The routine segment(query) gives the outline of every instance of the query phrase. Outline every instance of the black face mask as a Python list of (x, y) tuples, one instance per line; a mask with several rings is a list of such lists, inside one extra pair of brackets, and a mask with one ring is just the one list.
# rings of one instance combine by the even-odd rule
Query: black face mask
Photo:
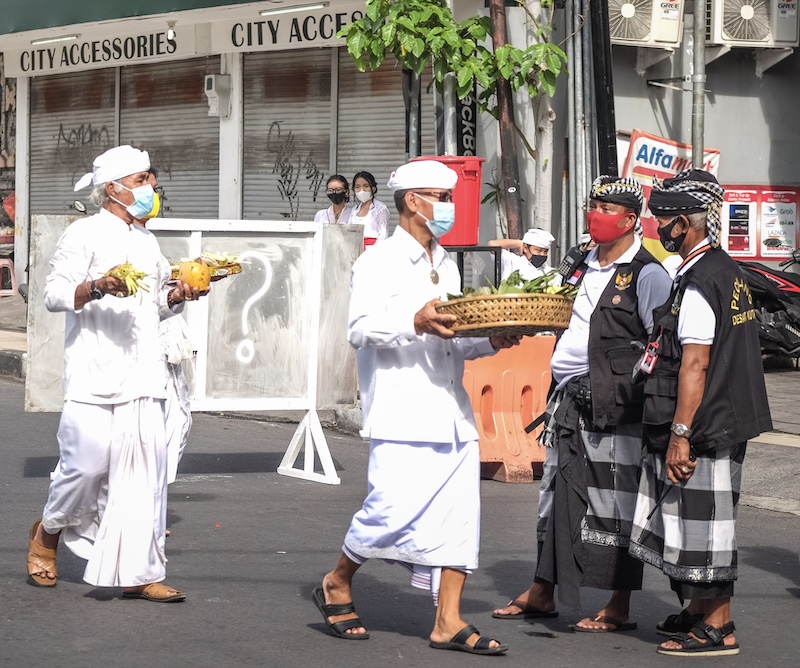
[(327, 195), (330, 201), (335, 204), (340, 204), (344, 202), (347, 196), (346, 191), (341, 193), (332, 193)]
[(687, 233), (685, 232), (675, 238), (671, 238), (671, 232), (680, 219), (679, 216), (672, 220), (669, 224), (664, 227), (658, 227), (658, 233), (663, 247), (669, 252), (678, 252), (686, 237)]
[(529, 261), (536, 268), (540, 268), (546, 263), (547, 259), (547, 255), (532, 255)]

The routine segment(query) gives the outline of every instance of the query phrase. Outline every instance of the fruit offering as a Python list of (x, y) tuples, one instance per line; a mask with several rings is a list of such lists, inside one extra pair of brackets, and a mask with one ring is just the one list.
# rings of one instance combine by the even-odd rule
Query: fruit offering
[(140, 289), (146, 292), (150, 292), (147, 286), (143, 281), (147, 274), (134, 268), (131, 263), (127, 262), (114, 268), (105, 273), (105, 276), (111, 276), (120, 280), (124, 281), (128, 292), (128, 296), (134, 296)]
[[(242, 267), (238, 260), (237, 256), (220, 253), (214, 253), (206, 251), (202, 253), (200, 257), (195, 259), (194, 262), (202, 262), (207, 265), (210, 273), (210, 280), (213, 282), (221, 279), (227, 276), (241, 273)], [(179, 279), (180, 271), (180, 264), (171, 266), (173, 280)], [(181, 264), (193, 261), (192, 260), (182, 259)]]
[(496, 287), (490, 285), (475, 289), (470, 287), (465, 288), (463, 295), (448, 295), (449, 300), (471, 295), (486, 296), (496, 294), (513, 294), (528, 293), (551, 294), (562, 295), (573, 299), (579, 289), (572, 285), (562, 285), (556, 284), (556, 279), (560, 276), (557, 270), (553, 270), (541, 276), (529, 281), (524, 280), (518, 271), (513, 272)]
[(196, 288), (202, 292), (209, 289), (211, 280), (211, 273), (208, 264), (201, 258), (196, 259), (198, 260), (181, 262), (179, 267), (178, 278), (181, 282), (187, 283), (192, 288)]

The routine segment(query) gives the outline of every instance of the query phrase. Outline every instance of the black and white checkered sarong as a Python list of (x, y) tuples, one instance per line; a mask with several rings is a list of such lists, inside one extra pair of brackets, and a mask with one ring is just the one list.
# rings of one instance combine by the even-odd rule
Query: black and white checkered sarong
[(697, 465), (691, 478), (682, 485), (674, 485), (666, 478), (664, 454), (648, 454), (644, 461), (633, 529), (629, 551), (633, 556), (660, 569), (672, 579), (685, 582), (704, 583), (733, 581), (737, 579), (737, 551), (735, 523), (741, 484), (741, 474), (745, 443), (735, 448), (725, 448), (697, 458)]
[[(582, 420), (574, 427), (578, 430), (585, 457), (585, 477), (588, 506), (581, 524), (581, 541), (584, 545), (584, 585), (608, 589), (627, 588), (626, 581), (630, 582), (630, 589), (640, 589), (641, 570), (636, 568), (634, 560), (627, 558), (631, 579), (623, 574), (603, 571), (619, 570), (625, 566), (627, 549), (632, 528), (639, 482), (639, 473), (643, 453), (641, 424), (623, 425), (601, 431), (591, 431), (591, 425)], [(554, 393), (548, 405), (542, 441), (546, 448), (543, 476), (540, 485), (537, 531), (537, 538), (540, 543), (544, 541), (554, 501), (558, 466), (558, 448), (554, 447), (560, 428), (554, 416), (561, 402), (570, 400), (562, 390)], [(610, 548), (619, 555), (604, 557), (602, 548)]]

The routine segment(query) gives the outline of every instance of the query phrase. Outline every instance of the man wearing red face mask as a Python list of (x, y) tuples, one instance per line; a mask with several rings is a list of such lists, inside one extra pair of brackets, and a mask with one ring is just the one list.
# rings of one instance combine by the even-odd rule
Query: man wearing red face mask
[(556, 344), (551, 363), (555, 389), (548, 403), (543, 441), (547, 448), (539, 499), (537, 532), (538, 560), (534, 582), (528, 590), (492, 615), (500, 619), (555, 617), (555, 584), (559, 584), (559, 601), (578, 610), (581, 585), (613, 591), (611, 598), (603, 609), (573, 625), (574, 631), (598, 633), (631, 630), (637, 626), (629, 620), (630, 593), (641, 588), (643, 569), (628, 553), (642, 454), (642, 428), (643, 384), (632, 380), (632, 370), (641, 355), (630, 342), (645, 342), (653, 326), (652, 310), (667, 300), (672, 283), (660, 263), (642, 246), (637, 230), (643, 201), (642, 188), (635, 179), (601, 175), (592, 185), (587, 220), (592, 240), (597, 244), (564, 280), (579, 287), (569, 327)]

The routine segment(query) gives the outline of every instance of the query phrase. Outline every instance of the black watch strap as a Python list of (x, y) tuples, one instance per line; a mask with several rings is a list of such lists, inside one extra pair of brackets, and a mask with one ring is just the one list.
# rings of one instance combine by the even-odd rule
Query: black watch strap
[(90, 284), (90, 295), (93, 300), (98, 300), (102, 298), (104, 294), (96, 285), (96, 281), (92, 280)]

